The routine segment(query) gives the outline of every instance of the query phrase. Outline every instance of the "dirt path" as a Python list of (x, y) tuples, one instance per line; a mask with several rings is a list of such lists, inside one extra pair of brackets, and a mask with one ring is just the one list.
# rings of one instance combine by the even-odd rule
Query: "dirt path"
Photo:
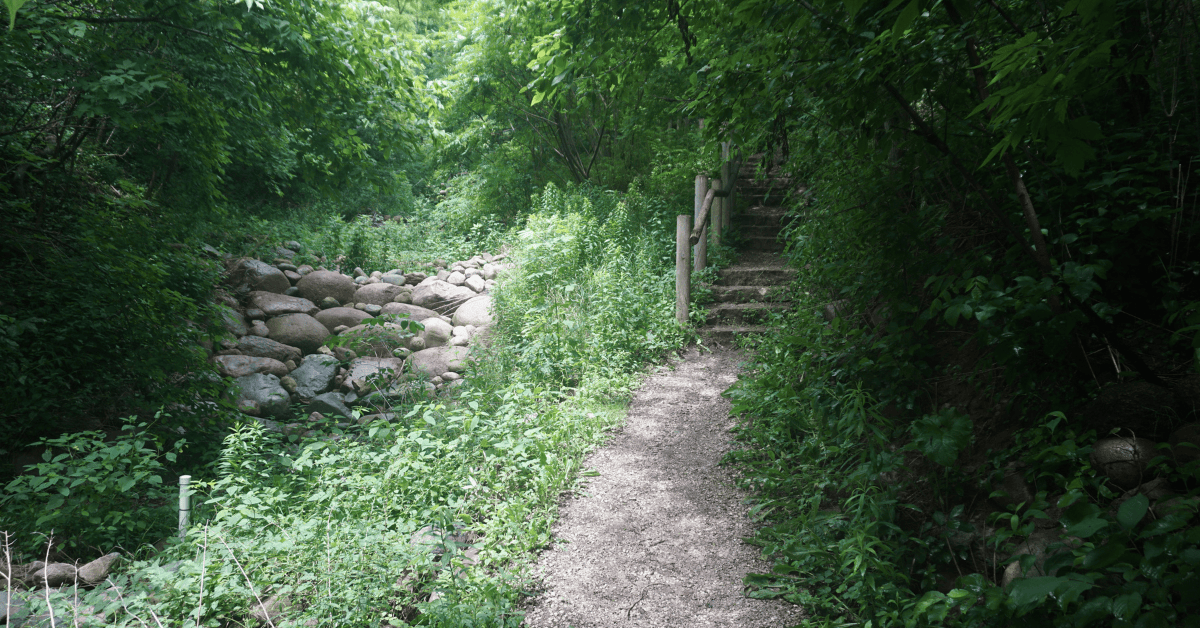
[(609, 445), (591, 455), (584, 465), (601, 473), (584, 487), (584, 494), (565, 503), (555, 530), (555, 544), (540, 556), (537, 566), (544, 588), (529, 604), (525, 625), (534, 628), (721, 626), (744, 628), (781, 628), (797, 625), (804, 615), (800, 608), (782, 602), (746, 599), (741, 582), (745, 573), (769, 571), (770, 565), (758, 559), (759, 550), (740, 541), (753, 530), (731, 469), (719, 466), (720, 457), (731, 448), (729, 401), (719, 394), (736, 380), (740, 355), (731, 351), (701, 352), (693, 349), (672, 369), (664, 368), (646, 380), (632, 402), (626, 427)]

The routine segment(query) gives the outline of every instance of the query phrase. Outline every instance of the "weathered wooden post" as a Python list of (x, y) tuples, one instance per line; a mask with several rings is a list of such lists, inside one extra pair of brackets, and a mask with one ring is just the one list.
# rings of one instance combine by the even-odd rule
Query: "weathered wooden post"
[(687, 215), (677, 215), (676, 247), (676, 318), (682, 324), (687, 324), (689, 317), (690, 287), (690, 245), (689, 240), (691, 229), (691, 217)]
[(708, 177), (704, 175), (697, 175), (695, 182), (694, 209), (695, 226), (701, 228), (701, 236), (694, 249), (694, 272), (700, 272), (706, 266), (707, 232), (707, 224), (701, 224), (701, 212), (708, 189)]

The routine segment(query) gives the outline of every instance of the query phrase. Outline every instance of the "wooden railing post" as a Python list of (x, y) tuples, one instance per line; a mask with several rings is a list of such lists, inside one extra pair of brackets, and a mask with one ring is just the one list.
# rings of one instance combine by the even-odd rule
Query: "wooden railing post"
[(694, 249), (694, 271), (699, 272), (706, 266), (707, 240), (707, 224), (700, 224), (703, 219), (701, 212), (708, 189), (708, 175), (697, 175), (695, 182), (694, 209), (695, 226), (701, 228), (701, 236)]
[(691, 229), (691, 216), (685, 215), (677, 215), (676, 242), (676, 317), (680, 324), (686, 324), (689, 319), (690, 287), (690, 245), (689, 240)]

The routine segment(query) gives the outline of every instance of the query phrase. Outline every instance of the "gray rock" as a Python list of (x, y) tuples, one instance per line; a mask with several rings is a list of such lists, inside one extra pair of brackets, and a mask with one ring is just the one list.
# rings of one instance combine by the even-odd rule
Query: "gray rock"
[(361, 302), (367, 304), (373, 304), (381, 306), (392, 302), (402, 291), (398, 286), (389, 283), (381, 282), (364, 286), (360, 288), (355, 295), (356, 302)]
[(468, 346), (470, 343), (470, 338), (466, 336), (455, 336), (451, 338), (447, 344), (451, 346)]
[(91, 586), (103, 581), (107, 578), (113, 567), (122, 556), (118, 553), (111, 553), (92, 561), (79, 568), (77, 574), (81, 583)]
[(284, 344), (299, 348), (306, 354), (315, 352), (330, 334), (327, 328), (310, 315), (297, 313), (285, 315), (271, 319), (266, 323), (270, 332), (268, 337)]
[(228, 377), (237, 378), (256, 373), (268, 373), (280, 377), (288, 374), (286, 366), (281, 362), (275, 359), (242, 355), (214, 356), (213, 361), (217, 366), (221, 375)]
[(1095, 444), (1090, 458), (1093, 465), (1116, 484), (1126, 490), (1139, 485), (1150, 478), (1143, 477), (1148, 462), (1157, 455), (1154, 441), (1142, 438), (1131, 438), (1115, 437), (1100, 440)]
[(291, 259), (295, 257), (296, 253), (295, 251), (288, 248), (281, 247), (277, 247), (274, 249), (274, 253), (277, 257), (287, 259)]
[(326, 297), (320, 301), (320, 307), (323, 309), (327, 309), (340, 307), (340, 304), (338, 300), (332, 297)]
[(74, 585), (77, 571), (73, 565), (64, 563), (51, 563), (36, 572), (32, 576), (33, 584), (35, 588), (54, 588), (66, 585)]
[(419, 321), (438, 316), (437, 312), (426, 308), (405, 303), (398, 303), (394, 302), (383, 306), (381, 315), (393, 317), (393, 319), (406, 319), (414, 321)]
[(237, 392), (236, 405), (239, 410), (247, 414), (260, 417), (287, 417), (290, 411), (289, 406), (289, 394), (281, 385), (278, 377), (274, 375), (258, 373), (240, 377), (235, 380), (235, 385)]
[(494, 265), (490, 263), (486, 263), (488, 264), (484, 264), (481, 270), (481, 276), (486, 280), (490, 280), (495, 278), (498, 272), (498, 268)]
[(409, 367), (413, 373), (418, 373), (430, 378), (438, 376), (448, 371), (460, 373), (466, 370), (469, 350), (463, 347), (444, 346), (424, 349), (413, 353), (408, 359)]
[(463, 285), (467, 277), (462, 272), (458, 271), (454, 271), (449, 274), (445, 279), (446, 282), (456, 286)]
[(411, 303), (412, 299), (412, 291), (405, 291), (397, 295), (393, 301), (394, 303), (407, 304)]
[(491, 311), (492, 305), (492, 296), (483, 295), (471, 299), (459, 307), (455, 312), (453, 318), (453, 324), (457, 326), (472, 325), (476, 327), (483, 327), (492, 324), (493, 320)]
[(200, 248), (206, 255), (213, 259), (222, 259), (222, 253), (215, 248), (208, 244), (203, 244)]
[(396, 358), (364, 357), (359, 357), (350, 362), (343, 386), (361, 393), (368, 390), (387, 388), (404, 370), (404, 361)]
[(369, 275), (360, 267), (355, 267), (352, 273), (353, 277), (357, 278), (360, 277), (365, 277)]
[(472, 276), (466, 278), (464, 285), (477, 293), (484, 292), (487, 288), (485, 280), (479, 276)]
[[(238, 343), (237, 348), (242, 355), (263, 358), (268, 358), (282, 362), (286, 362), (290, 360), (299, 360), (302, 355), (301, 350), (294, 346), (290, 346), (271, 339), (255, 335), (242, 337)], [(266, 324), (256, 321), (261, 324), (266, 328)]]
[(468, 288), (451, 284), (443, 281), (436, 281), (428, 285), (420, 286), (413, 291), (412, 302), (416, 305), (442, 312), (450, 313), (461, 304), (476, 296), (475, 292)]
[(284, 291), (283, 295), (290, 296), (299, 296), (299, 289), (294, 286)]
[(354, 283), (359, 286), (364, 286), (370, 283), (370, 278), (366, 276), (358, 276), (353, 279)]
[(301, 243), (295, 240), (289, 240), (284, 242), (283, 241), (283, 246), (288, 249), (299, 252), (302, 252), (303, 250)]
[(409, 273), (405, 275), (405, 284), (416, 285), (420, 283), (425, 280), (428, 276), (425, 272), (415, 272)]
[(441, 374), (440, 376), (442, 380), (448, 382), (458, 380), (462, 378), (461, 374), (450, 371), (448, 371)]
[(319, 354), (306, 356), (299, 367), (292, 371), (290, 375), (296, 382), (296, 394), (305, 399), (315, 397), (330, 390), (339, 368), (339, 362), (335, 357)]
[(381, 314), (382, 310), (382, 306), (372, 303), (368, 303), (363, 310), (369, 315), (373, 317)]
[(282, 293), (290, 287), (291, 283), (283, 273), (283, 272), (271, 265), (255, 259), (243, 259), (235, 265), (228, 278), (228, 282), (238, 292), (259, 290), (276, 293)]
[(246, 335), (248, 331), (246, 322), (242, 315), (232, 308), (226, 305), (217, 305), (215, 308), (216, 314), (220, 317), (222, 326), (231, 334), (238, 337)]
[(289, 263), (276, 263), (275, 266), (280, 270), (285, 272), (285, 275), (289, 271), (296, 271), (298, 267), (293, 264)]
[(446, 345), (449, 341), (452, 335), (453, 327), (439, 318), (429, 318), (421, 321), (425, 328), (422, 334), (427, 348)]
[(297, 381), (289, 375), (285, 375), (280, 378), (280, 386), (290, 394), (297, 394)]
[(314, 268), (310, 265), (305, 264), (298, 267), (296, 272), (302, 276), (302, 277), (314, 271)]
[(353, 308), (345, 307), (336, 307), (323, 310), (315, 314), (315, 318), (321, 323), (331, 332), (337, 327), (343, 325), (350, 327), (354, 327), (361, 324), (365, 320), (371, 317), (367, 312)]
[(1181, 421), (1176, 406), (1176, 396), (1186, 386), (1179, 386), (1173, 391), (1142, 381), (1133, 381), (1114, 384), (1103, 389), (1097, 399), (1087, 406), (1081, 413), (1083, 424), (1101, 434), (1108, 434), (1115, 428), (1120, 428), (1122, 434), (1132, 433), (1144, 438), (1165, 439)]
[(314, 302), (320, 302), (327, 297), (331, 297), (337, 300), (339, 304), (351, 302), (357, 289), (352, 279), (336, 272), (321, 270), (317, 270), (304, 276), (297, 284), (301, 296)]
[(293, 270), (284, 270), (284, 274), (293, 285), (297, 283), (303, 276)]
[(260, 309), (252, 307), (247, 309), (245, 313), (245, 319), (252, 321), (260, 321), (268, 318), (265, 312)]
[(386, 274), (380, 277), (381, 282), (387, 283), (398, 287), (399, 286), (404, 285), (405, 279), (403, 275)]
[(329, 392), (320, 395), (312, 399), (307, 406), (308, 412), (318, 412), (327, 417), (341, 417), (351, 419), (353, 418), (353, 414), (350, 408), (344, 403), (344, 397), (339, 393), (333, 392)]

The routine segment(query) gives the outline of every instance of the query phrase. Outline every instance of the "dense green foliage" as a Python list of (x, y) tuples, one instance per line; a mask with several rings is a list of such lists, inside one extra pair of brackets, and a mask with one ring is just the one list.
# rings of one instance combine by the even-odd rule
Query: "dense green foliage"
[[(0, 47), (5, 108), (0, 109), (0, 267), (12, 280), (0, 286), (0, 337), (10, 357), (2, 371), (6, 448), (67, 429), (115, 427), (117, 418), (172, 404), (171, 426), (223, 453), (206, 482), (207, 522), (160, 560), (189, 559), (177, 572), (149, 570), (163, 595), (134, 602), (149, 614), (195, 624), (240, 614), (253, 594), (295, 592), (311, 616), (345, 615), (368, 625), (391, 619), (450, 625), (512, 624), (524, 552), (544, 542), (556, 495), (571, 484), (579, 453), (595, 442), (642, 364), (681, 344), (686, 333), (670, 320), (671, 216), (691, 204), (691, 176), (712, 168), (715, 142), (731, 139), (804, 183), (789, 197), (788, 258), (799, 271), (793, 310), (758, 347), (758, 364), (731, 392), (750, 448), (736, 454), (766, 525), (757, 538), (776, 570), (746, 578), (753, 595), (803, 602), (825, 623), (897, 624), (1176, 625), (1195, 620), (1197, 463), (1177, 464), (1166, 449), (1147, 469), (1180, 495), (1176, 502), (1124, 494), (1088, 458), (1096, 441), (1115, 431), (1161, 441), (1195, 414), (1187, 384), (1198, 370), (1200, 312), (1196, 166), (1200, 137), (1195, 1), (855, 0), (646, 2), (493, 0), (449, 3), (299, 2), (9, 2), (14, 22)], [(285, 438), (241, 426), (218, 447), (224, 410), (196, 401), (213, 397), (196, 342), (221, 333), (210, 290), (222, 269), (197, 252), (206, 242), (234, 254), (268, 255), (285, 238), (303, 243), (298, 261), (382, 269), (505, 247), (521, 264), (497, 291), (498, 337), (461, 400), (415, 406), (393, 429), (353, 429), (339, 440)], [(101, 530), (86, 538), (74, 498), (131, 480), (166, 431), (99, 444), (98, 432), (46, 441), (81, 457), (52, 455), (5, 498), (29, 512), (54, 493), (48, 477), (74, 482), (46, 522), (86, 546), (137, 545), (160, 530), (98, 515)], [(421, 526), (460, 524), (484, 535), (489, 549), (477, 569), (438, 569), (406, 539)], [(1111, 417), (1096, 399), (1137, 383), (1177, 400), (1164, 415)], [(1007, 504), (995, 491), (1013, 476), (1030, 484), (1032, 497)], [(1061, 532), (1041, 558), (1019, 544), (1048, 530)], [(1028, 576), (1004, 585), (1005, 564), (1015, 561)], [(165, 498), (149, 485), (138, 506), (153, 509)], [(116, 475), (82, 479), (109, 460)], [(384, 576), (412, 573), (411, 587)]]

